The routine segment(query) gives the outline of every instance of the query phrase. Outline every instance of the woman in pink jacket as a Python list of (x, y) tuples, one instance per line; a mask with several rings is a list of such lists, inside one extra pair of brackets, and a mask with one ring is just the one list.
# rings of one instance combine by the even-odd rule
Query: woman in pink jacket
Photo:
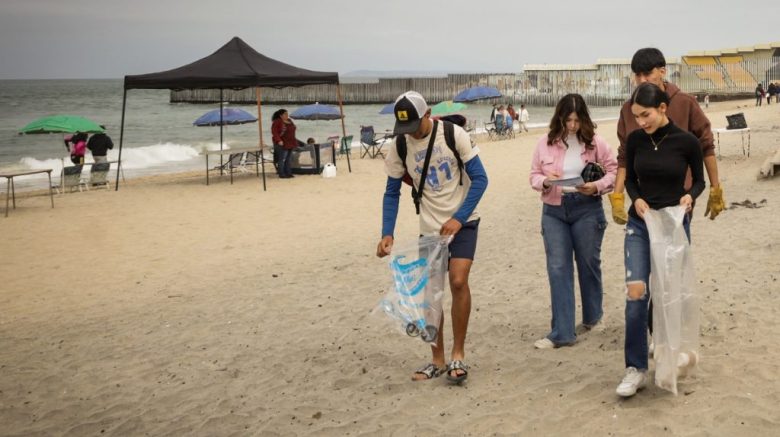
[[(617, 172), (617, 163), (607, 142), (594, 132), (595, 127), (583, 98), (577, 94), (568, 94), (559, 101), (550, 123), (548, 134), (540, 138), (533, 156), (530, 180), (532, 188), (542, 193), (543, 211), (541, 221), (551, 295), (552, 320), (550, 333), (533, 343), (537, 349), (547, 349), (573, 344), (576, 339), (575, 327), (574, 260), (576, 260), (582, 305), (582, 324), (588, 330), (599, 323), (603, 317), (602, 301), (603, 290), (602, 285), (600, 251), (607, 222), (604, 213), (601, 196), (612, 190)], [(589, 163), (598, 163), (604, 171), (604, 176), (594, 181), (577, 181)]]

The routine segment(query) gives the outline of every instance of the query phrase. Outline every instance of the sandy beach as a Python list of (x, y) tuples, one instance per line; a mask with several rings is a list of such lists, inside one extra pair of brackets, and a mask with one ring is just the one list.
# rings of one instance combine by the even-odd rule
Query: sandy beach
[[(117, 191), (100, 190), (56, 196), (53, 210), (46, 196), (22, 197), (8, 218), (0, 219), (0, 436), (167, 435), (400, 435), (581, 435), (768, 436), (780, 433), (780, 350), (773, 334), (780, 326), (780, 179), (755, 180), (762, 162), (780, 148), (780, 105), (757, 107), (747, 100), (711, 104), (706, 112), (715, 128), (726, 127), (725, 115), (743, 111), (751, 130), (751, 157), (743, 156), (739, 134), (721, 135), (719, 169), (727, 203), (751, 201), (761, 208), (733, 207), (713, 221), (703, 218), (706, 192), (701, 197), (691, 226), (698, 292), (701, 297), (701, 364), (697, 376), (680, 381), (678, 397), (652, 386), (630, 399), (619, 399), (614, 391), (623, 374), (623, 228), (610, 221), (602, 250), (606, 330), (583, 334), (574, 347), (536, 351), (532, 342), (546, 334), (550, 319), (549, 296), (540, 228), (541, 200), (527, 183), (532, 150), (543, 129), (506, 141), (478, 142), (491, 185), (479, 206), (482, 222), (471, 282), (473, 304), (465, 361), (473, 367), (465, 386), (449, 386), (444, 378), (411, 383), (411, 371), (430, 360), (428, 346), (397, 333), (371, 313), (391, 281), (385, 261), (373, 256), (379, 237), (384, 176), (382, 161), (354, 158), (350, 175), (342, 158), (337, 179), (303, 176), (288, 181), (270, 176), (266, 193), (256, 177), (216, 178), (206, 187), (203, 173), (130, 180)], [(396, 239), (414, 239), (419, 225), (407, 190), (403, 193)], [(597, 130), (617, 149), (615, 122), (606, 122)], [(445, 341), (452, 340), (448, 324)]]

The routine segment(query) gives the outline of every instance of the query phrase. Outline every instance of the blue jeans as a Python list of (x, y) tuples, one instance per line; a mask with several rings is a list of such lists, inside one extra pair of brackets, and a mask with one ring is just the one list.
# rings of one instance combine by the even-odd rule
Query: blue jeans
[(551, 331), (546, 337), (557, 345), (566, 345), (574, 342), (576, 338), (575, 329), (574, 260), (576, 260), (582, 305), (582, 320), (584, 324), (594, 325), (601, 320), (603, 313), (602, 305), (603, 295), (600, 254), (603, 238), (607, 224), (600, 196), (587, 196), (576, 193), (567, 193), (562, 196), (562, 204), (558, 206), (544, 204), (542, 218), (542, 231), (546, 255), (548, 279), (550, 285), (552, 314)]
[[(626, 274), (626, 284), (642, 282), (645, 288), (645, 292), (641, 299), (631, 300), (627, 294), (625, 313), (625, 337), (624, 354), (626, 367), (634, 367), (640, 370), (646, 370), (648, 366), (648, 341), (647, 337), (648, 323), (651, 311), (649, 281), (651, 269), (649, 234), (645, 222), (629, 215), (624, 243), (624, 254)], [(690, 221), (687, 215), (683, 223), (686, 234), (690, 242)]]
[(292, 175), (291, 166), (291, 161), (293, 150), (291, 149), (281, 148), (280, 154), (278, 168), (279, 175), (283, 177)]

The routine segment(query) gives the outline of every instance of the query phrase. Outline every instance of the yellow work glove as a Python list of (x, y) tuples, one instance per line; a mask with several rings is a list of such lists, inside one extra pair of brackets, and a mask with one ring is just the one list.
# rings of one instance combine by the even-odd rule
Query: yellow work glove
[(617, 224), (622, 225), (626, 224), (628, 219), (624, 204), (624, 193), (617, 193), (613, 192), (608, 195), (611, 204), (612, 210), (612, 215), (613, 219)]
[(725, 201), (723, 195), (723, 191), (721, 185), (716, 187), (711, 187), (706, 209), (705, 212), (705, 217), (709, 215), (710, 220), (714, 220), (717, 215), (722, 212), (725, 208)]

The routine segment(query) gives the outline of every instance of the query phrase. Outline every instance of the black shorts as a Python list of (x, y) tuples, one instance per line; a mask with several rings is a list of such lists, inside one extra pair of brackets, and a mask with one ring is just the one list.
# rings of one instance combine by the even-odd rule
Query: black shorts
[(460, 258), (473, 260), (475, 255), (480, 219), (478, 219), (465, 223), (449, 245), (450, 259), (455, 258)]

